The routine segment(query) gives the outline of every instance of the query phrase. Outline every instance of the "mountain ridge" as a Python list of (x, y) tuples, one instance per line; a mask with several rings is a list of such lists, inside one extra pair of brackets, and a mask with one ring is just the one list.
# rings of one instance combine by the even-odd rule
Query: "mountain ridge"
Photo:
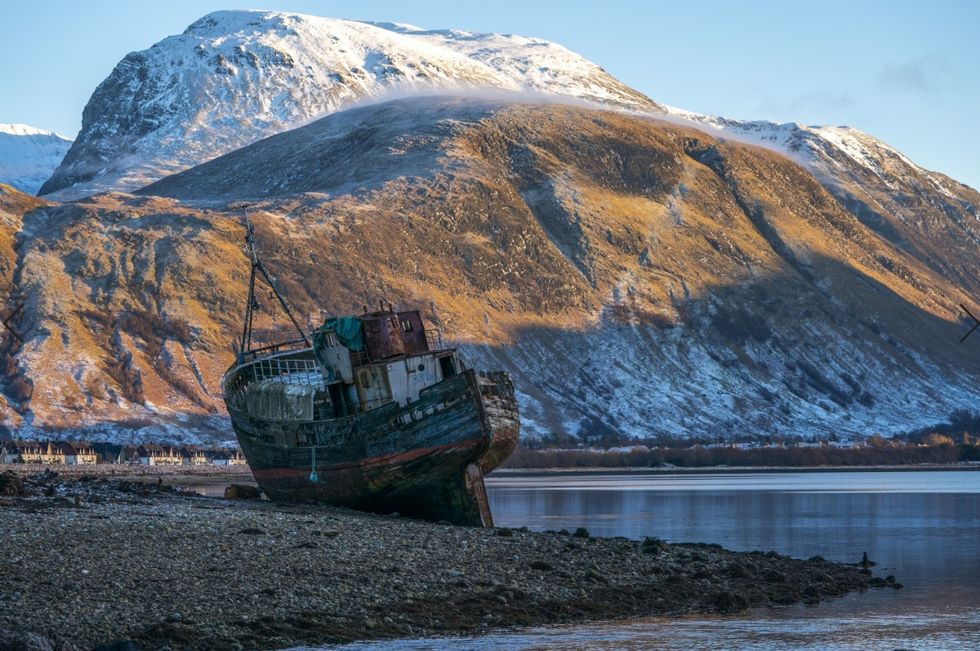
[[(807, 168), (858, 219), (898, 246), (909, 250), (922, 262), (943, 273), (950, 275), (971, 291), (980, 292), (980, 284), (976, 272), (976, 251), (980, 249), (980, 192), (943, 174), (922, 168), (896, 149), (868, 134), (849, 127), (828, 127), (764, 121), (743, 121), (698, 114), (667, 106), (668, 119), (679, 118), (679, 123), (697, 126), (717, 135), (768, 148), (783, 154)], [(946, 230), (945, 248), (937, 249), (926, 246), (937, 229)]]
[[(746, 431), (806, 435), (893, 433), (931, 424), (974, 404), (980, 380), (977, 352), (955, 346), (963, 290), (862, 223), (804, 168), (769, 150), (720, 139), (663, 120), (559, 104), (428, 97), (399, 99), (337, 113), (294, 131), (278, 134), (147, 187), (138, 195), (110, 194), (27, 213), (24, 229), (36, 233), (21, 249), (17, 290), (35, 297), (26, 310), (25, 331), (42, 333), (15, 355), (19, 372), (33, 381), (34, 394), (7, 427), (38, 432), (43, 424), (122, 436), (221, 437), (218, 378), (231, 353), (245, 292), (237, 198), (250, 197), (260, 252), (304, 322), (326, 312), (355, 312), (379, 298), (425, 307), (428, 318), (461, 344), (470, 363), (508, 369), (515, 377), (527, 434), (594, 440), (605, 435), (700, 434), (727, 437)], [(123, 418), (139, 418), (143, 426), (111, 428)], [(106, 413), (106, 422), (86, 422), (85, 414)], [(137, 324), (159, 314), (152, 332)], [(72, 359), (70, 370), (51, 362)]]

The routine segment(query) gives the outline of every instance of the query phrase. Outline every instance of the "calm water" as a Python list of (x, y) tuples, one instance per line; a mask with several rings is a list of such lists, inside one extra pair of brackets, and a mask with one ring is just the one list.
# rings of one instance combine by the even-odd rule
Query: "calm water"
[(459, 638), (350, 645), (344, 649), (579, 649), (885, 649), (980, 649), (980, 471), (940, 471), (932, 472), (891, 472), (648, 474), (501, 475), (487, 481), (496, 524), (540, 530), (585, 527), (594, 535), (640, 538), (649, 534), (675, 542), (715, 542), (734, 550), (773, 550), (802, 558), (818, 554), (833, 560), (856, 562), (866, 550), (880, 575), (895, 574), (904, 590), (874, 590), (815, 606), (756, 611), (741, 616), (637, 621), (627, 623), (533, 629), (479, 638)]

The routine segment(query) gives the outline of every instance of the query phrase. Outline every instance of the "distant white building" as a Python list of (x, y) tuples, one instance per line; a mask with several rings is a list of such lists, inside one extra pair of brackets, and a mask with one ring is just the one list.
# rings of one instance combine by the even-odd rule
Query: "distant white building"
[(239, 448), (228, 450), (224, 450), (213, 456), (211, 461), (213, 465), (220, 466), (247, 466), (247, 461)]
[(163, 446), (151, 444), (143, 444), (137, 450), (138, 462), (142, 465), (152, 466), (167, 465), (183, 465), (183, 459), (179, 450), (172, 446)]
[(91, 444), (84, 442), (71, 442), (69, 443), (61, 443), (60, 447), (64, 455), (66, 464), (75, 465), (95, 465), (98, 461), (98, 456)]
[(205, 450), (191, 446), (183, 446), (180, 450), (183, 465), (190, 466), (195, 466), (208, 465), (210, 461)]

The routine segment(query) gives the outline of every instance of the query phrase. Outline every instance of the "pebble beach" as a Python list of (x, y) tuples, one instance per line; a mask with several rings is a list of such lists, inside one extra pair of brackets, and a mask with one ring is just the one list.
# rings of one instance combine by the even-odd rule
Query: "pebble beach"
[(856, 591), (902, 587), (891, 577), (875, 577), (867, 566), (837, 564), (820, 558), (794, 559), (772, 552), (731, 552), (716, 545), (672, 544), (656, 539), (595, 538), (584, 530), (543, 533), (500, 528), (468, 528), (312, 505), (279, 506), (262, 500), (230, 500), (200, 496), (149, 478), (67, 477), (48, 472), (41, 474), (0, 474), (0, 529), (3, 533), (4, 561), (0, 576), (0, 642), (34, 637), (54, 649), (88, 649), (125, 641), (140, 649), (271, 649), (387, 638), (486, 633), (508, 627), (698, 613), (733, 613), (749, 609), (816, 602)]

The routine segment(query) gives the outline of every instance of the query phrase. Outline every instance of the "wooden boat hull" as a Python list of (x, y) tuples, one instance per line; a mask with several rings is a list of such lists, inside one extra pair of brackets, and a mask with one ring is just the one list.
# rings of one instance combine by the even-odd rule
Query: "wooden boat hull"
[(517, 445), (519, 438), (519, 422), (518, 409), (513, 385), (508, 374), (504, 372), (478, 373), (477, 378), (483, 403), (491, 429), (491, 441), (487, 451), (479, 458), (479, 466), (484, 475), (489, 473), (510, 457)]
[(257, 419), (228, 405), (236, 435), (259, 486), (275, 502), (318, 502), (377, 512), (398, 512), (412, 516), (467, 525), (490, 526), (492, 521), (482, 476), (500, 464), (516, 447), (519, 425), (513, 387), (505, 373), (479, 374), (470, 369), (425, 389), (416, 401), (403, 407), (393, 403), (367, 413), (347, 418), (289, 423)]

